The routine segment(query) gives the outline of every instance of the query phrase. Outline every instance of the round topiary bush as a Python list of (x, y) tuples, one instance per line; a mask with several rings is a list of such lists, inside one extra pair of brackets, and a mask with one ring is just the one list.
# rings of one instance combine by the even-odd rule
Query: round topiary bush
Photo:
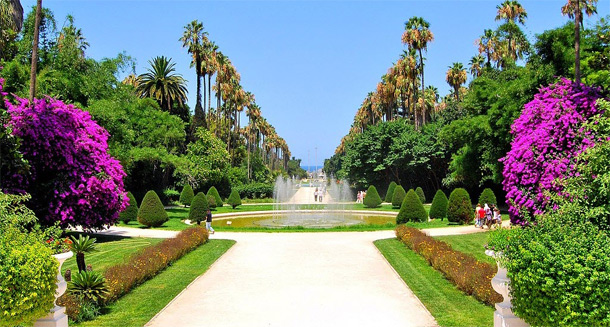
[(216, 202), (216, 198), (211, 194), (210, 194), (206, 195), (206, 196), (208, 203), (208, 205), (210, 209), (215, 209), (217, 206)]
[(490, 205), (493, 204), (497, 204), (496, 196), (490, 188), (485, 188), (480, 195), (478, 203), (482, 205), (486, 204)]
[(402, 204), (407, 193), (402, 186), (399, 185), (394, 189), (394, 193), (391, 202), (393, 207), (399, 208)]
[[(393, 199), (393, 195), (395, 191), (395, 189), (397, 185), (393, 180), (389, 185), (387, 190), (385, 198), (385, 202), (387, 202), (391, 203)], [(406, 193), (405, 194), (406, 196)]]
[(190, 205), (194, 197), (194, 192), (192, 188), (189, 184), (185, 184), (187, 185), (184, 185), (182, 191), (180, 195), (179, 201), (185, 206)]
[(128, 192), (129, 204), (125, 209), (125, 210), (121, 212), (119, 216), (119, 220), (124, 223), (127, 224), (131, 221), (133, 221), (137, 220), (138, 210), (138, 205), (136, 200), (134, 196), (131, 192)]
[(142, 224), (149, 227), (156, 227), (160, 226), (164, 223), (169, 220), (167, 213), (164, 208), (162, 203), (155, 191), (150, 190), (152, 191), (148, 191), (143, 199), (138, 212), (138, 221)]
[(214, 196), (215, 202), (215, 207), (221, 207), (223, 206), (223, 202), (217, 190), (213, 185), (208, 191), (207, 195), (209, 196), (210, 195)]
[(228, 204), (234, 209), (238, 206), (242, 204), (241, 199), (237, 190), (233, 189), (230, 194), (229, 198), (228, 199)]
[(431, 219), (436, 219), (440, 218), (442, 220), (447, 216), (448, 200), (445, 194), (442, 190), (438, 190), (434, 197), (430, 208), (429, 215)]
[(416, 193), (422, 203), (426, 203), (426, 198), (422, 188), (421, 187), (417, 187), (415, 190)]
[(396, 224), (403, 224), (409, 221), (418, 222), (423, 222), (427, 220), (428, 215), (422, 203), (416, 193), (416, 192), (411, 189), (406, 195), (402, 204), (399, 212), (396, 218)]
[(473, 218), (473, 210), (471, 201), (470, 197), (468, 193), (465, 189), (461, 188), (456, 188), (450, 195), (447, 210), (447, 217), (450, 222), (454, 222), (462, 224), (468, 224)]
[(206, 219), (207, 210), (209, 209), (208, 198), (203, 192), (199, 192), (193, 199), (190, 205), (189, 218), (192, 222), (199, 224), (201, 222), (205, 221)]
[(375, 187), (376, 186), (371, 185), (367, 190), (365, 198), (363, 199), (363, 203), (365, 207), (370, 208), (375, 208), (379, 206), (382, 202), (382, 201)]

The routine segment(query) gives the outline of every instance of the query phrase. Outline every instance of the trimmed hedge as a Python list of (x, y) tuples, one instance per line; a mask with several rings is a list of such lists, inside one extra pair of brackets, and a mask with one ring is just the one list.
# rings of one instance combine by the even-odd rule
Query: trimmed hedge
[(190, 209), (189, 214), (189, 219), (193, 222), (199, 223), (205, 221), (206, 219), (207, 210), (209, 209), (208, 199), (206, 195), (201, 192), (199, 192), (192, 200)]
[(416, 193), (420, 200), (422, 204), (425, 203), (426, 203), (426, 198), (422, 188), (421, 187), (417, 187), (415, 190)]
[(238, 192), (234, 189), (231, 192), (227, 202), (234, 209), (238, 206), (242, 204), (241, 199)]
[(138, 205), (136, 200), (134, 196), (131, 192), (128, 192), (129, 204), (119, 215), (119, 220), (124, 223), (127, 224), (128, 222), (137, 220), (138, 212)]
[(389, 185), (387, 190), (385, 198), (385, 202), (387, 202), (391, 203), (393, 199), (393, 195), (395, 191), (395, 189), (397, 185), (393, 180)]
[(450, 222), (456, 222), (462, 224), (467, 224), (471, 222), (473, 218), (474, 212), (469, 194), (465, 189), (461, 188), (457, 188), (450, 194), (447, 211), (447, 217)]
[(214, 196), (215, 195), (209, 194), (206, 196), (209, 208), (213, 210), (217, 207), (216, 200)]
[(215, 206), (213, 207), (221, 207), (223, 206), (223, 202), (216, 188), (217, 187), (212, 186), (208, 191), (207, 195), (209, 196), (211, 195), (213, 196), (215, 201)]
[(420, 201), (416, 193), (411, 189), (406, 195), (402, 204), (399, 212), (396, 218), (396, 225), (403, 224), (410, 221), (417, 222), (423, 222), (427, 220), (428, 215), (423, 205)]
[(431, 266), (440, 272), (459, 289), (465, 293), (488, 305), (492, 305), (503, 301), (502, 296), (494, 291), (491, 285), (491, 280), (495, 275), (497, 271), (496, 267), (484, 262), (480, 262), (470, 255), (454, 250), (451, 246), (444, 242), (435, 239), (429, 236), (417, 229), (401, 225), (396, 228), (396, 237), (409, 248), (416, 252), (426, 259)]
[(150, 191), (146, 193), (139, 210), (137, 220), (142, 224), (149, 227), (157, 227), (163, 225), (169, 218), (166, 212), (162, 203), (155, 191)]
[(402, 186), (398, 185), (394, 190), (392, 199), (391, 200), (392, 206), (397, 208), (401, 206), (405, 198), (406, 194), (407, 194), (405, 190)]
[(182, 192), (181, 192), (179, 201), (185, 206), (190, 205), (195, 195), (193, 190), (191, 186), (187, 184), (183, 186)]
[(274, 185), (270, 184), (258, 183), (254, 183), (250, 184), (242, 185), (234, 188), (239, 194), (242, 199), (247, 198), (251, 199), (262, 198), (273, 198)]
[(376, 186), (371, 185), (367, 190), (365, 198), (363, 199), (363, 203), (365, 207), (370, 208), (375, 208), (379, 206), (382, 202), (382, 201), (375, 187)]
[(497, 200), (495, 195), (493, 191), (489, 188), (485, 188), (480, 195), (478, 203), (482, 205), (486, 204), (490, 205), (493, 204), (497, 204)]
[(448, 199), (443, 191), (439, 189), (436, 193), (434, 197), (430, 208), (429, 215), (430, 219), (436, 219), (440, 218), (442, 220), (447, 217), (448, 203)]

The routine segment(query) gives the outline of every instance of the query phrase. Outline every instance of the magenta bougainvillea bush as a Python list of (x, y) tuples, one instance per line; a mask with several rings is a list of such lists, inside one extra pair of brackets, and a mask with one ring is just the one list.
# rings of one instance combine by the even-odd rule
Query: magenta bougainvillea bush
[(123, 183), (125, 174), (119, 161), (109, 156), (107, 143), (108, 135), (106, 130), (93, 121), (89, 113), (52, 98), (36, 99), (33, 106), (29, 106), (27, 99), (15, 98), (17, 105), (3, 99), (8, 111), (14, 135), (21, 139), (20, 150), (30, 165), (29, 174), (19, 174), (10, 172), (4, 177), (3, 188), (9, 192), (26, 192), (32, 195), (30, 206), (37, 214), (42, 223), (49, 225), (58, 221), (63, 227), (72, 226), (81, 226), (86, 229), (101, 228), (117, 221), (119, 213), (127, 206), (128, 202)]
[(583, 131), (583, 123), (599, 112), (595, 102), (600, 96), (600, 90), (573, 82), (567, 79), (562, 79), (557, 83), (541, 89), (531, 102), (526, 104), (520, 117), (514, 121), (510, 131), (514, 136), (510, 152), (501, 160), (504, 164), (503, 177), (504, 175), (503, 187), (507, 194), (506, 198), (512, 223), (527, 224), (537, 215), (542, 214), (550, 203), (550, 194), (562, 192), (559, 180), (571, 174), (571, 168), (577, 155), (594, 144), (594, 136)]

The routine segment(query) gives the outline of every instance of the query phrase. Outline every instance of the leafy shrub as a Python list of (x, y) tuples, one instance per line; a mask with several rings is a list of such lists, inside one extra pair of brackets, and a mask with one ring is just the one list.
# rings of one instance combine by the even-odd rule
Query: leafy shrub
[(142, 201), (141, 205), (138, 212), (138, 221), (142, 224), (149, 227), (156, 227), (160, 226), (167, 221), (169, 218), (157, 194), (153, 191), (148, 191)]
[(127, 192), (127, 196), (129, 200), (128, 206), (119, 214), (119, 220), (126, 224), (130, 222), (130, 221), (134, 221), (137, 220), (138, 206), (137, 202), (134, 196), (131, 192)]
[(191, 205), (189, 213), (189, 219), (193, 222), (199, 223), (206, 220), (206, 213), (209, 208), (208, 197), (204, 193), (200, 192), (193, 198)]
[(444, 192), (439, 189), (436, 193), (434, 197), (430, 208), (429, 215), (431, 219), (436, 219), (440, 218), (442, 220), (447, 216), (448, 200)]
[(495, 195), (491, 189), (489, 188), (485, 188), (480, 195), (478, 203), (482, 205), (487, 204), (489, 205), (493, 204), (497, 204), (497, 200)]
[(168, 204), (172, 204), (174, 201), (178, 200), (181, 193), (172, 188), (167, 188), (163, 190), (163, 194)]
[(193, 200), (194, 196), (194, 192), (192, 188), (189, 184), (185, 184), (180, 195), (180, 203), (181, 203), (185, 206), (190, 205)]
[(393, 196), (391, 200), (392, 206), (397, 208), (401, 207), (402, 204), (407, 193), (406, 193), (404, 188), (399, 185), (395, 187)]
[(68, 292), (73, 295), (84, 300), (85, 302), (100, 303), (105, 297), (108, 292), (104, 277), (100, 273), (92, 271), (88, 271), (81, 271), (72, 275), (72, 280), (68, 284)]
[(216, 188), (217, 187), (212, 186), (208, 191), (207, 195), (210, 196), (210, 195), (214, 197), (215, 203), (214, 201), (215, 206), (213, 207), (221, 207), (223, 206), (223, 202)]
[(454, 250), (451, 246), (444, 242), (435, 239), (429, 236), (417, 229), (401, 225), (396, 228), (396, 237), (408, 247), (425, 258), (432, 267), (439, 271), (460, 290), (486, 304), (491, 305), (495, 303), (502, 302), (502, 296), (494, 291), (491, 285), (491, 280), (495, 275), (497, 271), (496, 267), (486, 263), (478, 261), (470, 255)]
[(265, 198), (273, 198), (274, 185), (270, 184), (258, 183), (250, 183), (252, 184), (247, 184), (235, 187), (237, 191), (242, 199), (246, 198), (250, 199)]
[(213, 210), (217, 207), (216, 202), (216, 200), (214, 196), (210, 194), (206, 196), (208, 204), (208, 207)]
[[(393, 199), (394, 192), (397, 185), (393, 180), (389, 185), (387, 190), (385, 198), (385, 202), (387, 202), (391, 203)], [(403, 190), (404, 192), (404, 187)]]
[(228, 199), (228, 204), (234, 209), (238, 206), (242, 204), (239, 194), (235, 189), (233, 189)]
[(473, 218), (473, 210), (471, 201), (470, 197), (468, 193), (465, 189), (461, 188), (455, 188), (450, 195), (447, 210), (447, 217), (450, 222), (456, 222), (462, 224), (467, 224), (471, 222)]
[(370, 208), (375, 208), (379, 206), (382, 202), (380, 197), (375, 187), (376, 186), (371, 185), (367, 190), (365, 198), (363, 199), (363, 203), (365, 207)]
[(415, 191), (420, 200), (422, 204), (425, 203), (426, 203), (426, 198), (422, 188), (421, 187), (417, 187)]
[(416, 193), (411, 189), (406, 195), (402, 204), (399, 212), (396, 218), (396, 224), (403, 224), (409, 221), (418, 222), (422, 222), (427, 221), (428, 215), (423, 205), (420, 201)]

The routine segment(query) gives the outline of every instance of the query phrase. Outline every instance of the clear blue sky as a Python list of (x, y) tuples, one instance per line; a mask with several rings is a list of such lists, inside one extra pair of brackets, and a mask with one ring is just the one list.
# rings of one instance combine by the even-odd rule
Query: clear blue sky
[[(390, 1), (386, 2), (344, 1), (274, 1), (270, 2), (260, 1), (66, 1), (44, 0), (43, 5), (53, 10), (60, 29), (67, 14), (72, 14), (90, 45), (86, 55), (96, 59), (112, 57), (123, 51), (137, 60), (136, 74), (142, 74), (153, 56), (170, 56), (177, 63), (177, 69), (189, 82), (189, 104), (194, 108), (195, 96), (195, 72), (189, 68), (190, 58), (179, 41), (185, 25), (196, 18), (202, 22), (210, 37), (231, 60), (241, 75), (244, 89), (253, 92), (263, 114), (287, 142), (294, 156), (303, 159), (303, 165), (314, 164), (320, 165), (333, 154), (342, 137), (348, 132), (356, 111), (368, 92), (373, 91), (381, 77), (398, 58), (403, 49), (400, 39), (406, 19), (420, 15), (430, 22), (435, 39), (430, 45), (426, 57), (425, 82), (438, 87), (442, 96), (450, 91), (444, 77), (448, 66), (457, 61), (467, 64), (476, 51), (474, 43), (485, 28), (495, 28), (496, 6), (502, 1)], [(530, 38), (544, 30), (560, 26), (568, 20), (559, 13), (564, 0), (521, 1), (529, 16), (523, 29)], [(599, 0), (598, 11), (602, 16), (610, 12), (610, 0)], [(36, 1), (21, 1), (27, 12)], [(317, 163), (314, 158), (317, 146)]]

